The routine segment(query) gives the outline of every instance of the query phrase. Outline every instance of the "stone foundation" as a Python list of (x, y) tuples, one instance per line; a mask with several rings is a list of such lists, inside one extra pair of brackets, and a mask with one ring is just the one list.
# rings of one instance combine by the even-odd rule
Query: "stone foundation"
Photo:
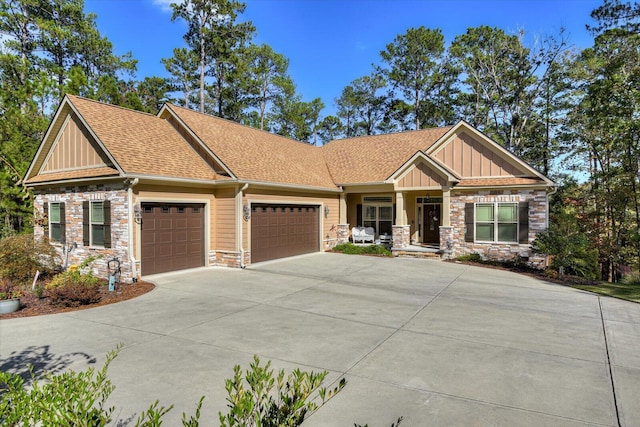
[[(242, 258), (240, 252), (234, 251), (226, 251), (214, 250), (209, 252), (209, 266), (219, 266), (235, 268), (239, 268), (242, 266), (241, 262)], [(251, 264), (251, 255), (249, 251), (244, 251), (244, 266)]]

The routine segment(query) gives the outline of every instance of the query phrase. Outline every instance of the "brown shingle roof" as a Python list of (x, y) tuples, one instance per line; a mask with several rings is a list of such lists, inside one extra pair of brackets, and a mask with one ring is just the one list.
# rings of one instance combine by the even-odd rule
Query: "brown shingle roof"
[(443, 127), (391, 134), (350, 138), (330, 142), (321, 148), (335, 182), (339, 184), (375, 182), (382, 182), (388, 178), (418, 151), (424, 151), (445, 134), (452, 127)]
[(25, 181), (28, 184), (71, 179), (82, 178), (88, 178), (112, 176), (116, 176), (120, 174), (115, 168), (105, 167), (79, 169), (59, 172), (43, 173), (35, 176)]
[(96, 135), (105, 146), (125, 173), (209, 180), (215, 179), (215, 174), (206, 163), (189, 145), (168, 122), (153, 115), (110, 105), (71, 95), (66, 95)]
[(239, 179), (246, 180), (327, 188), (336, 188), (323, 157), (320, 148), (233, 122), (172, 105), (167, 106), (186, 124)]

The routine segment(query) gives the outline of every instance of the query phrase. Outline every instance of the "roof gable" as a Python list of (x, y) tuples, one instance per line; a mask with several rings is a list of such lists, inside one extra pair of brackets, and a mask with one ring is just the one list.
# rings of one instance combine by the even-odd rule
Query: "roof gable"
[(78, 123), (76, 114), (70, 114), (67, 117), (60, 131), (56, 137), (52, 147), (39, 172), (44, 173), (58, 172), (68, 170), (104, 167), (114, 167), (112, 162), (82, 124)]
[[(46, 159), (51, 158), (55, 152), (54, 143), (61, 131), (63, 135), (70, 116), (83, 131), (83, 135), (100, 154), (106, 165), (113, 165), (122, 176), (156, 176), (166, 178), (172, 178), (202, 180), (216, 180), (216, 174), (168, 122), (153, 115), (107, 104), (72, 95), (66, 95), (58, 110), (26, 176), (26, 183), (41, 181), (41, 178), (35, 179)], [(73, 179), (82, 178), (82, 174), (73, 173)]]
[(458, 178), (427, 156), (422, 152), (418, 152), (410, 159), (397, 171), (388, 180), (395, 182), (396, 188), (409, 189), (439, 188), (447, 186), (458, 182)]
[(427, 154), (448, 169), (456, 173), (463, 181), (494, 178), (503, 179), (494, 182), (501, 182), (508, 178), (529, 178), (549, 184), (553, 183), (519, 158), (466, 122), (461, 120), (453, 127), (438, 141), (426, 150)]

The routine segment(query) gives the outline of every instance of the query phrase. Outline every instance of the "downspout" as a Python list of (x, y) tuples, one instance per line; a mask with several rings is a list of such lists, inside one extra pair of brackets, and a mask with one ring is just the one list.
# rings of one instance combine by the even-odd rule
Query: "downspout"
[(132, 276), (132, 280), (134, 283), (137, 281), (137, 277), (136, 260), (134, 254), (133, 242), (134, 238), (134, 230), (133, 230), (135, 222), (134, 217), (133, 194), (132, 188), (139, 183), (139, 178), (134, 178), (130, 183), (127, 190), (128, 197), (129, 213), (129, 223), (128, 232), (129, 230), (128, 247), (129, 257), (131, 265)]
[(239, 204), (238, 209), (239, 214), (240, 212), (240, 221), (238, 229), (239, 236), (240, 256), (241, 254), (240, 265), (241, 269), (245, 269), (246, 267), (244, 259), (245, 252), (243, 246), (243, 225), (242, 221), (244, 220), (243, 215), (243, 203), (242, 205), (244, 191), (249, 187), (249, 183), (245, 183), (243, 187), (239, 190), (240, 198), (238, 204)]

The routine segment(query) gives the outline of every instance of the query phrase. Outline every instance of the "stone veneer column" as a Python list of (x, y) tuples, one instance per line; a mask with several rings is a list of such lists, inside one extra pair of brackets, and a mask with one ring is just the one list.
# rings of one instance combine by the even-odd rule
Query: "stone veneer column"
[(449, 259), (453, 258), (453, 249), (454, 245), (453, 232), (453, 226), (440, 226), (439, 229), (440, 240), (439, 245), (443, 260), (444, 259)]
[(351, 224), (339, 224), (338, 223), (336, 232), (337, 238), (337, 244), (341, 244), (348, 243), (349, 239), (349, 225)]
[(392, 225), (393, 235), (393, 245), (392, 249), (395, 250), (403, 249), (407, 248), (410, 244), (410, 225)]

